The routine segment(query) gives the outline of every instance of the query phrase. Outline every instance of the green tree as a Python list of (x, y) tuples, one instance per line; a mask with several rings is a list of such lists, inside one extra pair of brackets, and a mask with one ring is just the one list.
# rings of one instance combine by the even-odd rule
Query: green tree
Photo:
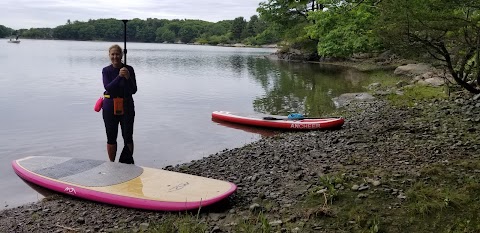
[(78, 31), (78, 39), (83, 40), (91, 40), (95, 38), (95, 27), (93, 25), (89, 25), (85, 27), (81, 27)]
[(395, 48), (400, 52), (409, 51), (408, 55), (417, 55), (416, 59), (424, 59), (423, 54), (428, 54), (445, 66), (456, 82), (465, 89), (473, 93), (480, 93), (479, 82), (480, 84), (480, 4), (473, 0), (406, 0), (402, 1), (390, 0), (383, 0), (380, 5), (381, 13), (379, 31), (384, 43)]
[(278, 41), (278, 34), (275, 30), (271, 29), (267, 29), (255, 36), (255, 45), (259, 45), (270, 44), (274, 43)]
[(181, 25), (180, 20), (172, 20), (171, 22), (167, 24), (168, 29), (174, 32), (176, 36), (177, 34), (178, 36), (179, 29), (180, 31)]
[(175, 42), (175, 33), (173, 31), (167, 30), (164, 32), (163, 32), (162, 36), (166, 42), (173, 43)]
[(149, 42), (155, 42), (156, 38), (156, 31), (154, 27), (150, 26), (145, 26), (147, 27), (137, 27), (136, 34), (136, 41)]
[(243, 17), (238, 17), (233, 20), (231, 31), (232, 35), (232, 36), (234, 40), (240, 40), (242, 39), (243, 31), (245, 30), (247, 23)]
[(257, 9), (261, 19), (268, 23), (270, 27), (274, 29), (280, 38), (286, 43), (283, 43), (286, 51), (290, 48), (303, 50), (306, 53), (317, 54), (317, 46), (318, 42), (315, 38), (310, 38), (307, 34), (306, 26), (313, 25), (315, 22), (309, 20), (308, 16), (311, 12), (320, 11), (324, 9), (323, 1), (301, 0), (269, 0), (266, 2), (262, 2)]
[(54, 38), (64, 40), (72, 40), (78, 38), (78, 32), (74, 25), (75, 24), (69, 24), (60, 26), (54, 28), (53, 33)]
[(256, 28), (259, 20), (257, 15), (255, 15), (251, 17), (249, 22), (247, 23), (246, 28), (244, 31), (244, 38), (253, 36), (257, 34), (256, 32)]
[(21, 30), (23, 31), (19, 34), (21, 37), (35, 39), (52, 39), (53, 37), (53, 30), (50, 28), (33, 28), (26, 30)]
[(232, 20), (223, 20), (225, 21), (220, 21), (214, 24), (210, 27), (207, 30), (207, 34), (211, 36), (212, 35), (224, 35), (230, 32), (230, 31), (232, 27)]
[(227, 34), (219, 36), (215, 35), (209, 37), (208, 39), (208, 43), (211, 44), (215, 45), (220, 44), (227, 44), (231, 43), (230, 39), (231, 37), (231, 33), (227, 33)]
[(164, 26), (164, 27), (157, 28), (156, 33), (155, 31), (156, 37), (155, 41), (158, 42), (162, 43), (162, 42), (166, 41), (162, 36), (163, 33), (168, 30), (168, 28)]
[(158, 28), (156, 31), (156, 37), (155, 41), (158, 42), (167, 42), (171, 43), (175, 42), (176, 35), (175, 34), (173, 31), (169, 30), (167, 26), (165, 26)]
[(11, 35), (13, 35), (11, 34), (15, 31), (13, 29), (6, 27), (2, 25), (0, 25), (0, 38), (7, 37)]
[(180, 40), (185, 43), (189, 43), (193, 42), (194, 38), (196, 38), (197, 37), (199, 32), (195, 27), (191, 25), (186, 25), (188, 26), (183, 26), (179, 31), (178, 35)]
[(379, 37), (374, 33), (375, 25), (378, 19), (378, 12), (377, 8), (367, 4), (363, 4), (356, 6), (352, 3), (339, 0), (325, 11), (321, 11), (311, 12), (308, 18), (315, 23), (306, 27), (309, 36), (318, 40), (318, 55), (328, 57), (338, 57), (345, 58), (349, 57), (355, 53), (362, 52), (368, 52), (377, 50), (381, 48), (381, 43)]

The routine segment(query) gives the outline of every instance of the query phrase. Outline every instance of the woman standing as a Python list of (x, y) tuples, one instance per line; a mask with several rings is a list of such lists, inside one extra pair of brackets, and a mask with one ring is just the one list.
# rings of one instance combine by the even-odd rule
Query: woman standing
[(126, 65), (122, 63), (123, 52), (121, 46), (114, 44), (109, 49), (109, 57), (112, 65), (104, 67), (102, 71), (104, 88), (105, 88), (102, 113), (105, 125), (107, 137), (107, 151), (110, 161), (114, 162), (116, 157), (117, 147), (118, 125), (120, 124), (125, 145), (120, 157), (119, 162), (133, 164), (133, 154), (134, 148), (133, 137), (134, 119), (135, 115), (134, 102), (132, 97), (137, 91), (137, 87), (135, 73), (133, 67)]

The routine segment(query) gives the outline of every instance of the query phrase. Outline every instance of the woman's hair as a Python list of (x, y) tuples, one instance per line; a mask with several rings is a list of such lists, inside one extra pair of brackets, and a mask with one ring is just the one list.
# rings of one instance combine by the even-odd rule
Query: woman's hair
[(120, 53), (121, 54), (123, 54), (123, 50), (122, 49), (118, 44), (113, 44), (115, 45), (110, 46), (109, 50), (109, 54), (111, 50), (114, 49), (118, 50)]

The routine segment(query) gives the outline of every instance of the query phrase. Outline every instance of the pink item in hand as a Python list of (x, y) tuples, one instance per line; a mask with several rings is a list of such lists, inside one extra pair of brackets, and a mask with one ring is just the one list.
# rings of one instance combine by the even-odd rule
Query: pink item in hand
[(94, 109), (97, 113), (98, 112), (102, 109), (103, 101), (103, 97), (100, 97), (96, 102), (95, 107), (94, 105)]

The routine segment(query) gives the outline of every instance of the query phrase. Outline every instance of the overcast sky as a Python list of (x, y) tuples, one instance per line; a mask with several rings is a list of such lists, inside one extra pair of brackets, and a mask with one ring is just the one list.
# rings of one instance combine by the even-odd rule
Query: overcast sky
[(242, 16), (248, 20), (252, 15), (257, 14), (256, 9), (260, 2), (267, 0), (0, 0), (0, 24), (14, 29), (48, 27), (53, 28), (66, 23), (68, 19), (82, 21), (86, 21), (90, 19), (110, 18), (125, 19), (130, 19), (137, 18), (144, 19), (148, 18), (169, 19), (197, 19), (214, 22), (222, 20), (231, 19)]

